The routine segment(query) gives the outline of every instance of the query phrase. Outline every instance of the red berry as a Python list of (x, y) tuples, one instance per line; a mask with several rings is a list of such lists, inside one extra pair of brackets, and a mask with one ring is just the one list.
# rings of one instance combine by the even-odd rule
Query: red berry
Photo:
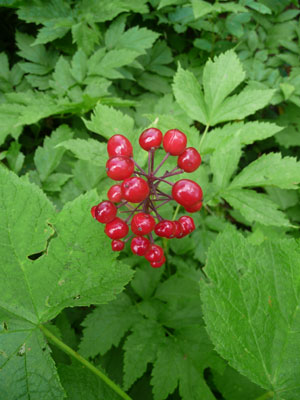
[(202, 203), (203, 205), (202, 201), (200, 201), (195, 204), (191, 206), (187, 207), (185, 207), (185, 210), (190, 213), (193, 213), (199, 211), (202, 207)]
[(179, 218), (179, 222), (182, 227), (184, 236), (187, 235), (195, 230), (195, 225), (193, 219), (189, 216), (183, 216)]
[(113, 252), (114, 251), (120, 251), (124, 249), (125, 245), (125, 243), (120, 240), (112, 240), (111, 244)]
[(203, 194), (201, 187), (195, 182), (191, 180), (187, 179), (183, 179), (178, 181), (173, 185), (172, 190), (172, 195), (175, 201), (185, 207), (190, 207), (190, 206), (195, 204), (202, 200)]
[(144, 256), (147, 250), (150, 245), (150, 241), (146, 238), (142, 236), (137, 236), (133, 238), (131, 242), (131, 249), (133, 253), (139, 256)]
[(158, 129), (154, 128), (150, 128), (148, 129), (147, 129), (141, 134), (139, 139), (139, 143), (142, 148), (147, 151), (158, 148), (161, 144), (162, 140), (162, 132)]
[(162, 259), (164, 255), (163, 249), (159, 246), (154, 244), (151, 245), (150, 245), (145, 254), (145, 258), (151, 263), (152, 262), (156, 262), (162, 260)]
[(134, 170), (134, 163), (130, 158), (123, 156), (116, 156), (109, 159), (106, 164), (106, 169), (108, 177), (114, 180), (123, 180), (130, 177), (132, 174)]
[(117, 212), (117, 208), (116, 207), (112, 202), (108, 201), (103, 201), (96, 206), (95, 213), (95, 218), (101, 223), (108, 223), (112, 221), (116, 216)]
[(176, 156), (181, 154), (185, 149), (186, 148), (187, 140), (186, 135), (182, 132), (176, 129), (171, 129), (166, 132), (163, 138), (163, 146), (166, 152), (168, 152), (172, 155)]
[(154, 231), (155, 231), (156, 235), (157, 235), (161, 237), (171, 238), (174, 237), (175, 226), (173, 222), (174, 221), (164, 220), (156, 224)]
[(93, 218), (96, 218), (95, 213), (96, 207), (98, 206), (93, 206), (91, 209), (91, 214)]
[(107, 151), (110, 158), (116, 156), (124, 156), (131, 157), (133, 153), (133, 149), (131, 144), (129, 140), (124, 136), (119, 134), (115, 135), (114, 135), (108, 140), (107, 147)]
[(165, 256), (163, 256), (162, 260), (154, 262), (152, 262), (150, 263), (151, 267), (155, 268), (159, 268), (160, 267), (164, 264), (166, 260)]
[(196, 149), (192, 147), (187, 147), (183, 152), (178, 158), (177, 164), (179, 168), (183, 169), (185, 172), (190, 173), (194, 171), (200, 166), (201, 162), (201, 157), (199, 153)]
[(150, 191), (148, 183), (143, 179), (139, 177), (132, 177), (124, 180), (122, 184), (122, 190), (123, 198), (130, 202), (135, 203), (139, 203), (146, 199), (148, 196)]
[(131, 222), (131, 229), (134, 234), (139, 235), (146, 235), (148, 234), (154, 229), (155, 225), (155, 219), (150, 214), (146, 214), (146, 213), (141, 212), (134, 215)]
[(122, 199), (122, 194), (121, 185), (116, 184), (116, 185), (111, 186), (107, 193), (108, 199), (112, 202), (117, 203), (121, 201)]
[(178, 221), (173, 221), (175, 227), (174, 232), (174, 237), (179, 239), (183, 237), (183, 229), (181, 225)]
[(129, 229), (127, 224), (121, 219), (117, 217), (110, 222), (105, 225), (105, 231), (106, 235), (112, 239), (120, 239), (124, 237), (128, 234)]

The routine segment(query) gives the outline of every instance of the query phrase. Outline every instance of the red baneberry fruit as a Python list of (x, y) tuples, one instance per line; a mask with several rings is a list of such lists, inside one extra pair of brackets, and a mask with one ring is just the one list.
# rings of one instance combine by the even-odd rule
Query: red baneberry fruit
[(174, 233), (174, 237), (179, 239), (183, 237), (183, 229), (181, 225), (178, 221), (173, 221), (175, 228)]
[(96, 206), (95, 213), (95, 218), (101, 223), (108, 223), (112, 221), (116, 216), (117, 212), (117, 208), (116, 207), (112, 202), (108, 201), (103, 201)]
[(163, 146), (166, 152), (169, 152), (171, 155), (176, 156), (180, 155), (185, 149), (186, 148), (187, 140), (186, 135), (182, 132), (176, 129), (171, 129), (166, 132), (163, 138)]
[(139, 256), (144, 256), (147, 250), (150, 245), (150, 241), (146, 238), (142, 236), (137, 236), (133, 238), (131, 242), (131, 249), (133, 253)]
[(179, 168), (183, 169), (185, 172), (190, 173), (194, 171), (200, 166), (201, 162), (201, 157), (199, 153), (196, 149), (192, 147), (187, 147), (183, 152), (178, 158), (177, 164)]
[(202, 207), (202, 201), (200, 201), (195, 204), (188, 207), (186, 205), (185, 209), (187, 212), (192, 213), (199, 211)]
[(119, 240), (115, 239), (117, 240), (112, 240), (111, 244), (113, 252), (114, 251), (120, 251), (124, 249), (125, 245), (125, 243), (123, 241)]
[(107, 151), (110, 158), (116, 156), (124, 156), (131, 157), (133, 153), (133, 149), (131, 144), (129, 140), (124, 136), (119, 134), (115, 135), (114, 135), (108, 140), (107, 147)]
[(128, 201), (134, 203), (139, 203), (146, 199), (148, 196), (150, 191), (148, 183), (143, 179), (139, 177), (132, 177), (124, 180), (122, 184), (122, 190), (123, 198)]
[(150, 262), (154, 262), (161, 261), (164, 255), (163, 249), (160, 246), (153, 244), (151, 245), (150, 245), (145, 254), (145, 258)]
[(112, 239), (120, 239), (124, 237), (128, 234), (129, 230), (128, 225), (121, 219), (117, 217), (110, 222), (105, 225), (105, 231), (106, 235)]
[(154, 128), (150, 128), (148, 129), (147, 129), (141, 134), (139, 139), (139, 143), (142, 148), (147, 151), (158, 148), (161, 144), (162, 140), (162, 132), (158, 129)]
[(118, 181), (123, 180), (130, 177), (132, 174), (134, 170), (134, 163), (130, 158), (123, 156), (116, 156), (109, 159), (106, 164), (106, 169), (108, 177), (114, 180)]
[(116, 184), (116, 185), (111, 186), (107, 193), (108, 199), (113, 202), (116, 203), (120, 202), (122, 199), (122, 194), (121, 185)]
[(165, 256), (163, 256), (162, 260), (154, 262), (152, 262), (150, 263), (151, 267), (155, 268), (159, 268), (160, 267), (164, 264), (166, 260)]
[(172, 190), (172, 195), (175, 201), (185, 207), (190, 207), (190, 206), (195, 204), (202, 200), (203, 194), (201, 187), (195, 182), (191, 180), (187, 179), (183, 179), (178, 181), (173, 185)]
[(155, 219), (150, 214), (146, 214), (146, 213), (141, 212), (139, 213), (134, 215), (131, 222), (131, 228), (132, 232), (136, 235), (146, 235), (148, 234), (154, 229), (155, 225)]
[(161, 237), (171, 238), (174, 237), (175, 226), (173, 222), (174, 221), (164, 220), (156, 224), (154, 231), (155, 231), (156, 235), (157, 235)]
[(93, 218), (96, 218), (95, 214), (96, 208), (98, 206), (93, 206), (91, 209), (91, 214)]
[(183, 231), (183, 235), (185, 236), (194, 231), (195, 229), (195, 225), (193, 219), (189, 216), (183, 216), (179, 218), (179, 222), (182, 227)]

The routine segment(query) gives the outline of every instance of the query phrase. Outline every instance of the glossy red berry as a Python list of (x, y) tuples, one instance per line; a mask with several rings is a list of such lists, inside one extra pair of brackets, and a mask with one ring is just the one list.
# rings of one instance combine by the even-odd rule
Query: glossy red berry
[(139, 256), (144, 256), (147, 250), (150, 245), (150, 241), (146, 238), (142, 236), (137, 236), (133, 238), (131, 242), (131, 249), (133, 253)]
[(128, 201), (134, 203), (139, 203), (146, 199), (148, 196), (150, 191), (148, 183), (143, 179), (139, 177), (132, 177), (124, 180), (122, 184), (122, 190), (123, 198)]
[(166, 260), (165, 256), (163, 256), (162, 260), (154, 262), (152, 262), (150, 263), (151, 267), (155, 268), (159, 268), (160, 267), (164, 264)]
[(174, 237), (179, 239), (183, 237), (184, 236), (183, 233), (183, 229), (181, 225), (178, 221), (173, 221), (175, 227), (174, 232)]
[(196, 149), (192, 147), (187, 147), (183, 152), (178, 158), (177, 164), (179, 168), (180, 168), (186, 172), (189, 173), (193, 172), (200, 166), (201, 162), (201, 157), (199, 153)]
[(202, 201), (200, 201), (195, 204), (188, 207), (185, 207), (185, 210), (190, 213), (193, 213), (199, 211), (202, 207), (203, 204)]
[(162, 259), (164, 255), (163, 249), (159, 246), (154, 244), (151, 245), (150, 245), (145, 254), (145, 258), (151, 263), (152, 262), (156, 262), (162, 260)]
[(131, 157), (133, 153), (133, 149), (131, 144), (129, 140), (124, 136), (119, 134), (115, 135), (114, 135), (108, 140), (107, 147), (107, 151), (110, 158), (116, 156), (124, 156)]
[(107, 193), (108, 199), (112, 202), (117, 203), (121, 201), (122, 199), (122, 194), (121, 185), (116, 184), (116, 185), (111, 186)]
[(114, 251), (120, 251), (124, 249), (125, 245), (126, 244), (122, 241), (117, 239), (116, 240), (112, 240), (111, 244), (113, 252)]
[(194, 231), (195, 229), (195, 225), (193, 219), (189, 216), (183, 216), (179, 218), (179, 222), (182, 227), (184, 236)]
[(95, 214), (96, 208), (98, 206), (93, 206), (91, 209), (91, 214), (93, 218), (96, 218)]
[(148, 234), (154, 229), (155, 225), (155, 219), (150, 214), (146, 214), (146, 213), (141, 212), (139, 213), (134, 215), (131, 222), (131, 229), (134, 234), (139, 235), (146, 235)]
[(116, 156), (109, 159), (106, 164), (106, 169), (108, 177), (114, 180), (120, 181), (130, 177), (132, 174), (134, 170), (134, 163), (130, 158), (123, 156)]
[(154, 128), (150, 128), (148, 129), (147, 129), (140, 135), (139, 142), (140, 145), (144, 150), (149, 151), (149, 150), (159, 148), (161, 144), (163, 135), (162, 136), (162, 132), (158, 129)]
[(187, 140), (186, 135), (182, 132), (176, 129), (171, 129), (166, 132), (163, 138), (163, 146), (166, 152), (169, 152), (171, 155), (176, 156), (180, 155), (185, 149), (186, 148)]
[(112, 221), (116, 216), (117, 212), (117, 208), (116, 207), (112, 202), (108, 201), (103, 201), (96, 206), (95, 213), (95, 218), (101, 223), (108, 223)]
[(121, 219), (117, 217), (110, 222), (105, 225), (105, 231), (106, 235), (112, 239), (120, 239), (124, 237), (128, 234), (129, 230), (128, 225)]
[(191, 180), (187, 179), (183, 179), (176, 182), (172, 187), (172, 195), (175, 201), (185, 207), (189, 207), (197, 203), (202, 200), (203, 194), (201, 187), (195, 182)]
[(157, 235), (161, 237), (171, 238), (174, 237), (175, 226), (173, 222), (174, 221), (164, 220), (156, 224), (154, 231), (155, 231), (156, 235)]

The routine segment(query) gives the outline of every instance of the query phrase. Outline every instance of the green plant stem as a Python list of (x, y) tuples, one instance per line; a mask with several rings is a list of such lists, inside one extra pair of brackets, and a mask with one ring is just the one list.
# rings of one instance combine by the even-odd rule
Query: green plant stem
[(206, 135), (210, 126), (211, 125), (207, 124), (201, 138), (199, 145), (199, 152), (201, 148), (201, 146)]
[(274, 397), (274, 392), (272, 391), (268, 391), (270, 392), (267, 392), (260, 396), (255, 399), (256, 400), (265, 400), (270, 399)]
[(96, 367), (84, 358), (63, 342), (59, 339), (43, 325), (40, 325), (39, 327), (46, 337), (50, 339), (53, 343), (65, 353), (76, 359), (76, 360), (82, 364), (101, 379), (116, 392), (119, 396), (125, 400), (132, 400), (132, 398), (127, 395), (122, 389)]
[(172, 220), (173, 222), (176, 218), (180, 208), (180, 204), (178, 204), (174, 213)]

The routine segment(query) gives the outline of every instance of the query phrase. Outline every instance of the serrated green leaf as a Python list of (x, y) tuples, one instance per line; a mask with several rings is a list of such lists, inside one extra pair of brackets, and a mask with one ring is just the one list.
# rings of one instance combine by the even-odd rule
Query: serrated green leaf
[(41, 44), (45, 44), (60, 38), (64, 37), (68, 32), (72, 26), (73, 22), (74, 22), (71, 17), (67, 18), (60, 18), (54, 19), (47, 21), (44, 22), (44, 27), (42, 27), (39, 31), (36, 39), (33, 44), (36, 45)]
[(93, 139), (83, 140), (85, 139), (72, 139), (65, 141), (61, 142), (57, 147), (61, 147), (71, 151), (78, 159), (82, 160), (89, 161), (98, 166), (103, 167), (106, 163), (107, 159), (106, 154), (106, 144)]
[(82, 324), (83, 328), (83, 336), (79, 348), (79, 352), (85, 357), (94, 357), (99, 354), (103, 355), (113, 346), (118, 346), (121, 339), (124, 335), (140, 317), (127, 294), (121, 293), (116, 300), (113, 301), (106, 305), (99, 306), (90, 313), (85, 319)]
[(119, 39), (115, 45), (116, 49), (129, 49), (138, 53), (139, 54), (145, 54), (145, 50), (152, 47), (152, 46), (155, 41), (159, 36), (159, 34), (146, 28), (140, 28), (137, 26), (129, 29), (122, 34)]
[(247, 220), (251, 223), (255, 221), (264, 225), (283, 226), (291, 226), (284, 213), (278, 210), (278, 205), (271, 201), (267, 195), (253, 191), (255, 190), (239, 189), (229, 189), (222, 193), (222, 197), (234, 208), (238, 210), (242, 215)]
[(148, 363), (152, 363), (155, 359), (157, 350), (160, 344), (162, 344), (165, 336), (162, 328), (156, 321), (146, 320), (143, 320), (132, 327), (132, 333), (127, 338), (124, 344), (123, 348), (125, 352), (124, 357), (124, 386), (126, 390), (140, 377), (145, 373)]
[(82, 49), (88, 55), (92, 53), (95, 47), (99, 42), (101, 35), (99, 29), (96, 24), (92, 24), (92, 30), (88, 23), (84, 21), (80, 21), (80, 22), (72, 26), (72, 31), (73, 41), (78, 44), (78, 48)]
[(205, 1), (201, 0), (192, 0), (193, 12), (196, 19), (200, 18), (209, 13), (213, 10), (213, 5)]
[(298, 185), (300, 182), (300, 164), (295, 157), (282, 157), (280, 153), (270, 153), (263, 155), (243, 169), (235, 178), (231, 183), (230, 188), (237, 188), (253, 186), (276, 186), (282, 189), (298, 189)]
[(274, 392), (274, 398), (279, 399), (291, 400), (299, 397), (299, 329), (299, 274), (300, 268), (299, 245), (293, 239), (265, 241), (260, 245), (253, 246), (240, 234), (231, 230), (220, 235), (209, 251), (208, 261), (205, 271), (209, 281), (201, 283), (201, 295), (203, 303), (204, 316), (209, 334), (218, 352), (236, 369), (255, 383), (270, 391)]
[(266, 187), (265, 189), (271, 200), (278, 204), (279, 206), (282, 210), (286, 210), (287, 208), (295, 206), (299, 202), (299, 198), (297, 192), (293, 190), (287, 190), (281, 189), (277, 187)]
[(44, 191), (53, 192), (58, 192), (62, 189), (61, 188), (72, 176), (71, 174), (61, 173), (53, 173), (43, 182), (42, 187)]
[(163, 272), (163, 268), (156, 269), (148, 268), (148, 265), (144, 266), (145, 265), (140, 265), (138, 269), (136, 270), (134, 278), (131, 282), (131, 286), (136, 293), (143, 299), (147, 299), (150, 298), (156, 288), (159, 281)]
[(68, 61), (62, 56), (61, 55), (55, 67), (55, 70), (52, 76), (53, 80), (49, 81), (51, 86), (57, 94), (62, 95), (64, 95), (68, 90), (68, 89), (76, 83), (75, 79), (72, 76), (70, 70), (70, 65)]
[(55, 147), (60, 143), (72, 138), (73, 134), (70, 128), (66, 125), (62, 125), (52, 132), (51, 137), (46, 137), (43, 144), (43, 147), (38, 147), (35, 152), (34, 158), (34, 162), (40, 177), (41, 181), (45, 181), (50, 174), (57, 168), (65, 151), (63, 147)]
[(122, 74), (117, 70), (117, 68), (131, 64), (134, 60), (139, 54), (135, 51), (127, 49), (115, 49), (117, 50), (112, 50), (106, 53), (97, 66), (96, 69), (90, 69), (90, 73), (103, 76), (110, 79), (115, 79), (122, 78)]

